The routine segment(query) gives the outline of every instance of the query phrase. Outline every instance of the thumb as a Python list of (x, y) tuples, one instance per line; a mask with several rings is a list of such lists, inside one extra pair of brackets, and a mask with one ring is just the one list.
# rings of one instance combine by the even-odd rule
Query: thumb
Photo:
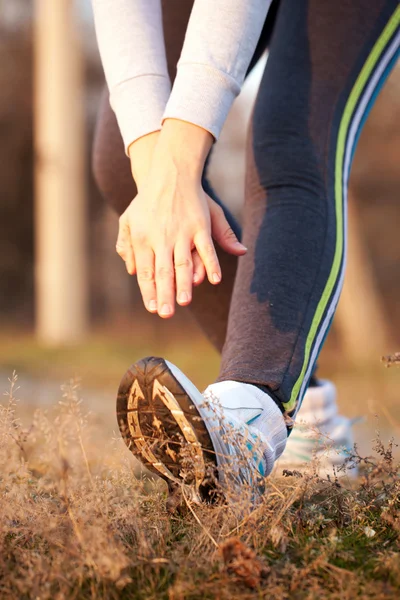
[(213, 201), (210, 204), (210, 211), (212, 235), (214, 239), (222, 249), (231, 254), (238, 256), (244, 255), (247, 251), (247, 249), (244, 245), (240, 243), (236, 235), (230, 226), (221, 207)]

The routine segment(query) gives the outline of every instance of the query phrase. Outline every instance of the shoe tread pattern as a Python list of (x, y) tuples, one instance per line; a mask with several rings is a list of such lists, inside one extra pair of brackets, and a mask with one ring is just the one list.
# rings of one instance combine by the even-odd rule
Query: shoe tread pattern
[(117, 418), (121, 434), (128, 447), (148, 469), (160, 476), (160, 471), (145, 459), (135, 443), (128, 425), (128, 414), (132, 409), (128, 409), (128, 402), (130, 391), (135, 381), (138, 383), (143, 395), (138, 404), (137, 417), (142, 434), (155, 457), (167, 467), (176, 478), (181, 479), (181, 472), (189, 453), (181, 451), (188, 446), (174, 417), (161, 399), (156, 394), (153, 398), (153, 385), (155, 380), (168, 389), (173, 395), (183, 413), (194, 429), (198, 441), (203, 451), (204, 460), (207, 465), (216, 465), (215, 455), (210, 437), (206, 427), (196, 407), (188, 394), (170, 370), (164, 359), (156, 357), (146, 357), (130, 367), (122, 379), (119, 387), (117, 401)]

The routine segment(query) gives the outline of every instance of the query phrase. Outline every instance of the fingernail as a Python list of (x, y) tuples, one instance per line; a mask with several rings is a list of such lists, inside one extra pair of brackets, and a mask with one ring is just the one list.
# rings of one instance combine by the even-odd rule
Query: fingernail
[(170, 305), (166, 304), (163, 304), (161, 308), (160, 313), (162, 315), (168, 315), (172, 313), (172, 309)]
[(187, 292), (181, 292), (179, 296), (179, 302), (183, 304), (188, 302), (189, 300), (189, 296)]
[(200, 277), (198, 273), (194, 273), (193, 278), (193, 283), (198, 283), (200, 279)]
[(238, 247), (247, 251), (248, 249), (248, 248), (238, 241), (239, 242), (235, 242), (235, 245)]
[(154, 299), (149, 302), (148, 307), (150, 311), (157, 311), (157, 303)]
[(221, 280), (221, 276), (217, 273), (213, 273), (212, 278), (213, 282), (215, 283), (219, 283)]

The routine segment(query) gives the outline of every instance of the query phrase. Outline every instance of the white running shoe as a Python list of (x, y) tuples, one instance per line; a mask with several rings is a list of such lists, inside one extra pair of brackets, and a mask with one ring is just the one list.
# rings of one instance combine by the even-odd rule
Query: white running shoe
[(339, 414), (336, 399), (336, 388), (332, 382), (320, 379), (319, 385), (308, 388), (299, 411), (294, 428), (288, 439), (285, 450), (275, 466), (274, 474), (280, 475), (284, 469), (303, 471), (309, 469), (312, 462), (320, 476), (340, 476), (345, 475), (353, 477), (357, 476), (358, 472), (356, 467), (349, 464), (344, 469), (343, 466), (350, 455), (354, 445), (352, 425), (360, 419), (351, 419)]
[(213, 384), (202, 394), (186, 376), (175, 366), (162, 358), (148, 357), (131, 366), (122, 380), (118, 391), (117, 416), (121, 433), (128, 447), (142, 463), (168, 481), (189, 487), (192, 499), (206, 498), (210, 496), (210, 488), (217, 486), (229, 501), (236, 502), (238, 498), (243, 499), (243, 493), (247, 488), (252, 501), (264, 490), (264, 479), (272, 471), (275, 461), (283, 452), (287, 438), (287, 428), (282, 414), (272, 399), (265, 393), (253, 385), (229, 381)]

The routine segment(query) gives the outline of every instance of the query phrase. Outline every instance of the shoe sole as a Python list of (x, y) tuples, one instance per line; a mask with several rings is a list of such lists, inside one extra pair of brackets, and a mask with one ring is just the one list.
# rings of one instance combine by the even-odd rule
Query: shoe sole
[(156, 357), (147, 357), (132, 365), (125, 374), (120, 383), (117, 400), (117, 419), (121, 434), (128, 448), (149, 470), (170, 482), (195, 486), (201, 497), (207, 497), (212, 478), (216, 476), (217, 463), (214, 448), (207, 428), (193, 399), (195, 397), (199, 404), (202, 400), (202, 396), (192, 383), (175, 367), (163, 359)]

